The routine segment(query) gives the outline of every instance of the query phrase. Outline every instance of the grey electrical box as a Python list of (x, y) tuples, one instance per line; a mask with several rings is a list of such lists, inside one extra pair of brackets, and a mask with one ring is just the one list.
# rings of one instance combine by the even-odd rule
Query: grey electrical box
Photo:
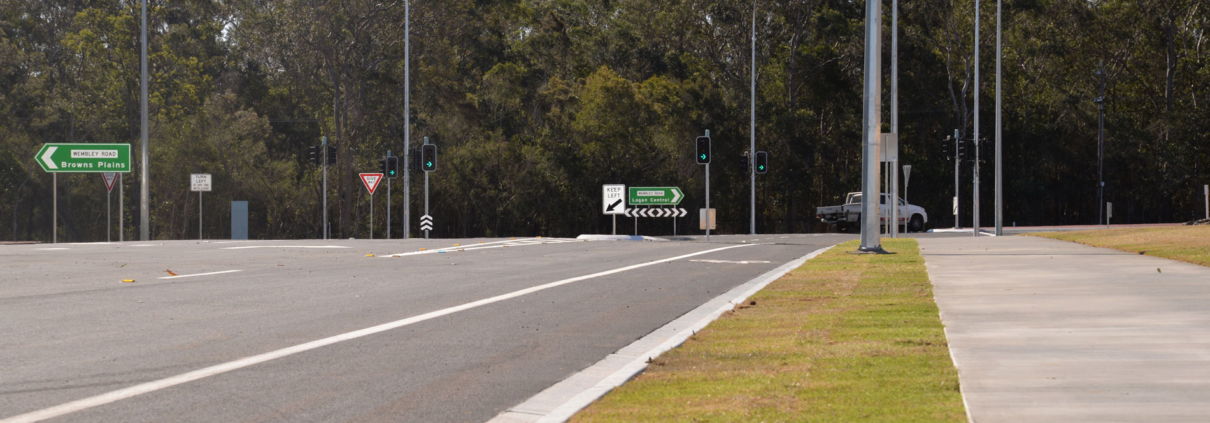
[(231, 240), (248, 240), (248, 201), (232, 201), (231, 206)]

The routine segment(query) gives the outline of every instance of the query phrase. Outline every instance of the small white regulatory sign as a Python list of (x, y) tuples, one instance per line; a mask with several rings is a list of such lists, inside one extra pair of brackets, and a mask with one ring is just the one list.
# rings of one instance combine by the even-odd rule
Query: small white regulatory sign
[(602, 206), (603, 214), (608, 215), (618, 215), (625, 214), (627, 209), (626, 204), (626, 186), (619, 184), (614, 184), (610, 185), (603, 185), (603, 201)]
[(191, 191), (196, 192), (210, 192), (212, 189), (211, 178), (211, 174), (191, 174)]

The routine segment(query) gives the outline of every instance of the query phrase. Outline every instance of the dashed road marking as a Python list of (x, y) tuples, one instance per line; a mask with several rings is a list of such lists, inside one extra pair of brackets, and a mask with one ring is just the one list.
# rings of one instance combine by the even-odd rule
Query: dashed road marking
[(163, 280), (172, 279), (187, 278), (192, 277), (205, 276), (223, 274), (239, 272), (242, 270), (227, 270), (225, 271), (221, 271), (204, 273), (183, 275), (179, 275), (163, 277), (157, 278)]

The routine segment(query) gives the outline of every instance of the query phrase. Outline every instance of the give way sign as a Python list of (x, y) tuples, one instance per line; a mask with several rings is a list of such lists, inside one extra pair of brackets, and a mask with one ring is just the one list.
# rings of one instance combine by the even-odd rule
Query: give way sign
[(359, 175), (363, 183), (371, 195), (373, 195), (376, 189), (382, 180), (384, 175), (381, 173), (360, 173)]
[(117, 173), (102, 173), (103, 179), (108, 192), (112, 192), (115, 182), (117, 178)]

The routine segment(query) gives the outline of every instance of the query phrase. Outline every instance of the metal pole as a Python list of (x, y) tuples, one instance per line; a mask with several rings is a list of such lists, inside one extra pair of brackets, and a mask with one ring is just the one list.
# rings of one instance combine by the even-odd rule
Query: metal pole
[(955, 187), (955, 210), (954, 219), (955, 217), (954, 229), (960, 229), (960, 165), (961, 161), (958, 149), (961, 142), (959, 135), (959, 129), (954, 129), (954, 138), (955, 142), (954, 151)]
[[(892, 59), (891, 92), (891, 131), (896, 137), (895, 149), (898, 150), (898, 61), (897, 31), (898, 11), (898, 0), (892, 0), (892, 20), (891, 55)], [(890, 219), (888, 230), (891, 238), (897, 238), (899, 213), (898, 206), (898, 181), (899, 169), (896, 150), (895, 159), (889, 162), (890, 196)]]
[(1002, 0), (997, 0), (997, 22), (996, 97), (995, 160), (995, 236), (1003, 236), (1003, 226), (1002, 157), (1002, 102), (1001, 93), (1002, 45), (1002, 22), (1001, 18)]
[(866, 0), (866, 24), (864, 70), (863, 119), (863, 195), (861, 245), (859, 250), (872, 252), (881, 251), (880, 236), (879, 187), (881, 114), (881, 70), (880, 66), (881, 44), (881, 2), (877, 0)]
[(58, 222), (57, 217), (57, 173), (52, 173), (52, 212), (52, 243), (57, 243), (57, 226)]
[[(409, 158), (410, 150), (410, 1), (405, 0), (405, 131), (404, 154), (404, 213), (403, 224), (404, 240), (410, 239), (410, 162)], [(428, 212), (427, 209), (427, 171), (426, 174), (426, 216)], [(424, 238), (428, 238), (427, 231)]]
[(327, 198), (328, 194), (327, 181), (327, 170), (329, 161), (328, 156), (328, 139), (326, 136), (322, 138), (322, 147), (324, 152), (323, 169), (323, 222), (321, 230), (323, 231), (323, 239), (327, 240), (329, 235), (328, 224), (328, 217)]
[(1206, 219), (1210, 220), (1210, 185), (1205, 185), (1204, 188), (1205, 207)]
[(199, 191), (199, 240), (204, 240), (203, 233), (203, 192)]
[(1104, 183), (1103, 174), (1104, 115), (1105, 81), (1105, 71), (1102, 61), (1099, 72), (1101, 83), (1100, 97), (1098, 98), (1099, 116), (1098, 141), (1098, 223), (1103, 222), (1104, 205), (1103, 196)]
[(612, 235), (616, 235), (616, 219), (617, 215), (615, 214), (616, 215), (612, 215)]
[(112, 235), (111, 227), (111, 223), (112, 199), (112, 195), (111, 191), (107, 193), (107, 242), (111, 242), (111, 233)]
[(756, 67), (756, 52), (755, 48), (756, 38), (755, 32), (756, 20), (756, 0), (753, 0), (752, 41), (751, 92), (751, 115), (750, 138), (750, 156), (753, 160), (749, 160), (750, 190), (750, 235), (756, 235), (756, 212), (755, 208), (756, 196), (756, 189), (755, 184), (756, 180), (755, 163), (756, 154), (755, 145), (755, 127), (756, 111), (755, 107)]
[(143, 0), (142, 5), (141, 63), (141, 165), (140, 228), (141, 240), (145, 241), (149, 240), (149, 134), (148, 111), (148, 53), (147, 0)]
[(124, 197), (123, 174), (119, 173), (118, 177), (119, 177), (118, 183), (119, 185), (119, 242), (124, 242)]
[[(424, 184), (425, 198), (425, 215), (428, 216), (430, 211), (429, 206), (429, 172), (424, 172), (425, 180)], [(425, 239), (429, 239), (430, 231), (426, 229), (425, 234)], [(429, 142), (429, 138), (425, 136), (424, 143), (426, 146)]]
[[(388, 195), (387, 197), (386, 232), (386, 239), (391, 239), (391, 178), (387, 177), (387, 191)], [(388, 168), (389, 166), (389, 157), (391, 157), (391, 153), (389, 150), (387, 154)]]
[(373, 200), (374, 196), (372, 192), (370, 195), (370, 216), (369, 235), (369, 239), (373, 240), (373, 224), (374, 226), (373, 217)]
[(980, 0), (975, 0), (975, 27), (974, 50), (974, 138), (974, 153), (975, 157), (973, 179), (973, 218), (972, 233), (974, 237), (978, 237), (980, 233), (979, 173), (980, 169), (979, 106), (980, 71), (979, 65), (980, 17)]
[[(710, 205), (710, 165), (708, 162), (705, 166), (705, 192), (706, 196), (705, 201), (705, 222), (704, 226), (706, 229), (706, 242), (710, 241), (711, 224), (710, 216), (711, 218)], [(710, 131), (706, 129), (705, 134), (706, 138), (710, 136)], [(636, 218), (636, 228), (637, 226), (637, 216)]]

